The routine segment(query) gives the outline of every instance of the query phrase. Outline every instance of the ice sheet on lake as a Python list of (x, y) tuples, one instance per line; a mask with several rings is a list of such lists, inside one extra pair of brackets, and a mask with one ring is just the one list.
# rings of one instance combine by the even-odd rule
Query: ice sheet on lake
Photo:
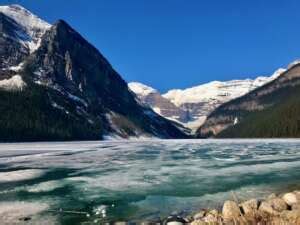
[[(0, 217), (1, 225), (13, 225), (11, 224), (17, 225), (22, 224), (22, 225), (26, 224), (37, 225), (43, 224), (44, 225), (53, 225), (58, 224), (56, 218), (52, 216), (42, 216), (44, 217), (39, 216), (39, 214), (48, 209), (48, 205), (44, 203), (32, 202), (15, 201), (13, 202), (0, 202)], [(30, 221), (25, 222), (26, 218)]]
[[(93, 209), (104, 204), (106, 216), (113, 216), (117, 211), (111, 208), (114, 204), (123, 210), (135, 211), (134, 218), (150, 213), (154, 214), (158, 212), (170, 213), (174, 210), (199, 207), (212, 206), (218, 202), (231, 197), (231, 191), (235, 191), (239, 196), (246, 197), (255, 194), (261, 196), (277, 190), (278, 187), (286, 187), (300, 179), (300, 140), (283, 140), (166, 140), (85, 142), (6, 144), (0, 145), (0, 169), (5, 168), (0, 174), (0, 182), (20, 181), (32, 179), (33, 183), (29, 184), (25, 182), (14, 189), (14, 193), (10, 192), (12, 187), (2, 188), (0, 195), (10, 194), (12, 201), (20, 200), (18, 193), (25, 193), (30, 196), (40, 196), (49, 198), (55, 198), (57, 208), (67, 208), (77, 207), (81, 210), (86, 205), (91, 205), (91, 220), (95, 213)], [(24, 170), (18, 170), (14, 168), (32, 168)], [(42, 181), (33, 179), (42, 176)], [(47, 178), (48, 173), (52, 175)]]
[(26, 189), (30, 192), (37, 193), (43, 192), (47, 192), (55, 190), (64, 186), (64, 185), (61, 181), (57, 180), (59, 181), (50, 181), (39, 183), (35, 185), (28, 188)]
[(12, 182), (30, 180), (39, 177), (43, 175), (45, 171), (38, 169), (27, 169), (23, 170), (19, 170), (7, 172), (0, 172), (0, 183), (5, 182)]

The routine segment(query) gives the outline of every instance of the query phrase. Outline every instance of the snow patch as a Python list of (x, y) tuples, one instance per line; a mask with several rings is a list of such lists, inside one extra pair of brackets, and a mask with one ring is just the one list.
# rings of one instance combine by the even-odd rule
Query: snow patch
[(288, 65), (288, 69), (296, 65), (300, 64), (300, 59), (298, 59), (294, 61)]
[[(18, 201), (8, 202), (5, 201), (0, 203), (0, 218), (1, 224), (26, 224), (19, 219), (34, 216), (40, 213), (41, 213), (49, 208), (47, 204), (43, 203), (39, 203), (29, 202)], [(28, 223), (29, 224), (55, 224), (53, 221), (51, 222), (45, 220), (43, 223), (41, 219), (39, 220), (41, 221), (35, 221), (34, 223), (35, 218)]]
[(25, 170), (21, 170), (6, 172), (0, 172), (0, 183), (3, 182), (15, 182), (20, 181), (29, 180), (42, 176), (45, 172), (45, 171), (38, 169), (27, 169)]
[(280, 68), (274, 72), (271, 76), (267, 77), (263, 76), (260, 76), (253, 80), (252, 79), (238, 80), (233, 80), (221, 82), (222, 81), (214, 81), (201, 85), (186, 89), (177, 89), (171, 90), (164, 94), (163, 97), (167, 98), (177, 106), (180, 106), (186, 103), (196, 103), (209, 101), (214, 100), (220, 101), (220, 102), (224, 103), (232, 99), (234, 99), (246, 94), (254, 89), (263, 85), (275, 79), (279, 76), (286, 71), (286, 69)]
[(132, 83), (128, 83), (128, 86), (135, 94), (143, 96), (146, 96), (152, 93), (157, 93), (157, 90), (153, 89), (153, 88), (148, 86), (141, 83), (135, 82), (130, 82)]
[(26, 41), (24, 41), (27, 45), (30, 50), (30, 52), (32, 52), (37, 49), (40, 43), (40, 40), (42, 36), (51, 26), (51, 25), (39, 18), (23, 7), (19, 5), (9, 5), (7, 6), (0, 6), (0, 12), (1, 12), (15, 21), (21, 26), (23, 27), (27, 34), (19, 34), (22, 36), (26, 35), (25, 36), (29, 35), (30, 39)]
[(234, 80), (222, 82), (220, 81), (214, 81), (201, 85), (183, 90), (179, 89), (170, 90), (162, 96), (168, 99), (177, 106), (180, 106), (187, 103), (194, 103), (205, 102), (213, 100), (217, 100), (223, 103), (230, 100), (241, 96), (258, 87), (263, 85), (268, 82), (275, 78), (272, 77), (259, 77), (254, 80), (249, 79), (241, 80)]
[(161, 109), (157, 107), (153, 107), (153, 110), (157, 113), (161, 115)]
[(69, 110), (68, 112), (64, 107), (59, 105), (55, 102), (53, 102), (51, 103), (52, 107), (56, 108), (62, 111), (66, 114), (69, 114)]
[(7, 69), (17, 72), (22, 69), (24, 63), (23, 62), (21, 63), (20, 64), (16, 66), (12, 66)]
[(87, 108), (88, 106), (87, 102), (81, 98), (78, 97), (69, 93), (67, 93), (68, 98), (69, 98), (73, 100), (82, 104)]
[(52, 191), (59, 188), (63, 187), (63, 185), (61, 181), (46, 181), (48, 182), (43, 182), (35, 185), (27, 189), (29, 193), (30, 192), (36, 193), (43, 192), (47, 192)]
[(235, 117), (234, 121), (234, 125), (238, 124), (239, 121), (237, 117)]
[(0, 88), (9, 91), (13, 91), (18, 90), (22, 91), (23, 89), (26, 85), (26, 83), (25, 83), (20, 75), (14, 75), (14, 76), (8, 79), (6, 79), (0, 80)]

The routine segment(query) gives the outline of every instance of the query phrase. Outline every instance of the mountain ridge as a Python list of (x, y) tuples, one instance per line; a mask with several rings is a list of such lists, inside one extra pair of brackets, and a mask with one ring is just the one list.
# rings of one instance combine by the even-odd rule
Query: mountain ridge
[(235, 80), (223, 81), (213, 81), (189, 88), (181, 90), (182, 89), (172, 89), (163, 94), (161, 94), (155, 89), (146, 85), (136, 82), (129, 83), (129, 88), (137, 95), (141, 102), (147, 105), (147, 104), (155, 111), (166, 118), (180, 123), (188, 128), (195, 130), (204, 122), (206, 118), (214, 109), (228, 101), (241, 96), (256, 88), (261, 86), (275, 79), (287, 69), (280, 68), (274, 72), (270, 77), (264, 77), (260, 76), (254, 79)]
[[(7, 115), (6, 120), (0, 120), (0, 140), (5, 141), (62, 140), (95, 140), (110, 136), (126, 138), (135, 137), (182, 138), (189, 137), (173, 123), (158, 115), (149, 108), (139, 104), (135, 99), (135, 95), (130, 92), (126, 83), (99, 51), (63, 20), (58, 20), (56, 23), (46, 28), (39, 41), (29, 40), (37, 44), (35, 49), (30, 49), (30, 45), (19, 39), (14, 38), (14, 42), (9, 41), (13, 38), (0, 40), (0, 45), (12, 47), (2, 58), (10, 58), (15, 45), (19, 43), (27, 50), (22, 56), (22, 60), (11, 60), (14, 62), (0, 68), (3, 74), (0, 78), (0, 104), (7, 106), (1, 109), (15, 116)], [(5, 13), (9, 15), (7, 8), (13, 10), (12, 17), (5, 15), (5, 18), (11, 18), (8, 24), (12, 29), (15, 22), (20, 28), (24, 24), (28, 24), (33, 19), (39, 21), (35, 24), (40, 24), (41, 20), (22, 7), (12, 6), (7, 6)], [(19, 18), (15, 13), (19, 13), (24, 20), (29, 17), (28, 21), (20, 24), (13, 18)], [(21, 32), (37, 36), (35, 28), (33, 33), (27, 32), (33, 27), (29, 26)], [(8, 99), (20, 104), (6, 104)], [(28, 108), (20, 102), (25, 102), (33, 107)], [(35, 104), (29, 103), (30, 98)], [(19, 128), (13, 125), (19, 123)], [(25, 11), (26, 17), (22, 16)], [(3, 31), (2, 35), (7, 36)]]
[[(274, 80), (258, 88), (239, 98), (230, 101), (220, 106), (210, 114), (205, 122), (197, 131), (197, 137), (228, 137), (233, 138), (238, 137), (243, 138), (248, 137), (299, 137), (300, 133), (300, 129), (298, 121), (300, 119), (297, 113), (300, 106), (297, 97), (299, 95), (300, 79), (300, 62), (296, 61), (289, 65), (287, 70)], [(288, 121), (285, 124), (280, 122), (284, 120)]]

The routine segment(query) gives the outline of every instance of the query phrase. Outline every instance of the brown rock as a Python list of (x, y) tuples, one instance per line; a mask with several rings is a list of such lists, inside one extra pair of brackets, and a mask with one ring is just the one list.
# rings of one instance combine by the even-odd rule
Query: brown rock
[(194, 220), (196, 221), (191, 222), (191, 225), (207, 225), (207, 223), (203, 221), (199, 220)]
[(292, 210), (300, 210), (300, 203), (298, 203), (293, 205), (292, 206)]
[(241, 206), (243, 210), (246, 215), (251, 215), (255, 214), (256, 210), (257, 212), (258, 207), (258, 203), (257, 199), (253, 199), (249, 200), (245, 202), (242, 203)]
[(263, 201), (259, 207), (259, 211), (266, 213), (270, 215), (279, 215), (279, 211), (278, 213), (277, 211), (273, 209), (272, 205), (269, 203), (264, 201), (264, 203)]
[(208, 223), (217, 223), (218, 222), (218, 218), (215, 216), (211, 214), (209, 214), (203, 218), (203, 222), (204, 221)]
[(267, 198), (269, 200), (275, 198), (277, 198), (277, 195), (274, 193), (270, 194)]
[(223, 206), (222, 212), (223, 216), (223, 217), (225, 220), (229, 220), (234, 219), (240, 216), (241, 212), (240, 213), (240, 209), (236, 202), (232, 201), (226, 201)]
[(282, 218), (286, 219), (286, 220), (292, 224), (300, 224), (300, 212), (299, 210), (295, 210), (289, 211), (291, 210), (286, 210), (284, 211), (280, 214)]
[(220, 216), (219, 215), (219, 212), (215, 209), (208, 212), (208, 214), (210, 214), (216, 217)]
[(288, 207), (288, 206), (284, 200), (280, 198), (274, 198), (267, 201), (270, 204), (273, 209), (279, 212), (281, 212), (287, 209)]
[(293, 193), (292, 192), (284, 194), (282, 198), (286, 203), (287, 204), (291, 206), (295, 204), (299, 203), (299, 200), (296, 193)]

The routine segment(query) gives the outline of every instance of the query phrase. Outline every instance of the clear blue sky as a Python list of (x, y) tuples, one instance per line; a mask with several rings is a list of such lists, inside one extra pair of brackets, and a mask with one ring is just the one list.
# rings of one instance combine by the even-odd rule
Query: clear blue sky
[(19, 3), (52, 24), (58, 19), (64, 19), (102, 52), (114, 67), (126, 81), (139, 81), (152, 86), (163, 92), (172, 88), (185, 88), (213, 80), (223, 80), (244, 78), (270, 74), (279, 67), (285, 66), (291, 61), (300, 57), (300, 1), (293, 0), (145, 0), (13, 0), (0, 0), (0, 4)]

